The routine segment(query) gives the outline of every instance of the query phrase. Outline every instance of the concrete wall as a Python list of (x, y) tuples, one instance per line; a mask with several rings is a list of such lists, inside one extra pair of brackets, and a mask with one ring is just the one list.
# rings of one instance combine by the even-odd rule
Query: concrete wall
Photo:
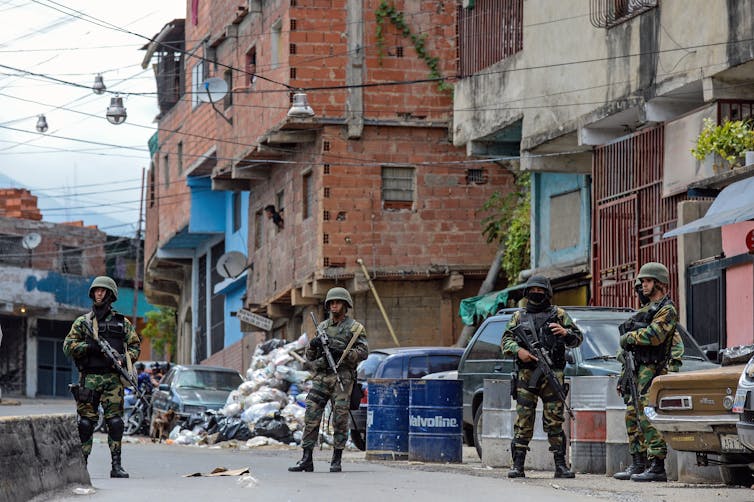
[(75, 415), (69, 414), (56, 415), (28, 417), (0, 417), (0, 464), (0, 502), (16, 502), (28, 500), (41, 493), (57, 489), (73, 483), (92, 485), (81, 452), (81, 444), (78, 436)]
[[(714, 81), (720, 72), (749, 60), (752, 40), (752, 5), (747, 2), (711, 2), (704, 0), (663, 0), (658, 7), (608, 29), (592, 26), (588, 15), (573, 16), (574, 12), (588, 14), (589, 4), (581, 0), (529, 0), (524, 2), (523, 25), (523, 50), (483, 70), (476, 76), (460, 80), (456, 85), (454, 105), (454, 144), (459, 145), (490, 135), (523, 117), (521, 149), (525, 151), (606, 117), (638, 105), (656, 96), (668, 95), (690, 84), (699, 86), (682, 96), (686, 99), (694, 94), (702, 100), (701, 82), (706, 80), (706, 100), (726, 86)], [(736, 93), (728, 84), (728, 93)]]

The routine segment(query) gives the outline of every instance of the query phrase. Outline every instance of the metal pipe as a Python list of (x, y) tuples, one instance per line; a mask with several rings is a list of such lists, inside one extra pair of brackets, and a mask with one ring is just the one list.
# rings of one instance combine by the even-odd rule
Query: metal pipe
[(393, 339), (396, 346), (399, 348), (400, 344), (396, 336), (390, 321), (380, 299), (379, 295), (372, 282), (370, 275), (361, 258), (358, 258), (356, 261), (361, 267), (364, 274), (368, 282), (369, 287), (373, 295), (385, 321), (388, 329)]

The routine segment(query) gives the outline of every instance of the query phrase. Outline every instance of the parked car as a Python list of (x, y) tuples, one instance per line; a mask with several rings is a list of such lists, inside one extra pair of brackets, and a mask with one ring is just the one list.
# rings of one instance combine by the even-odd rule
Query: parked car
[[(483, 420), (483, 388), (485, 379), (510, 379), (515, 369), (515, 360), (511, 357), (503, 357), (500, 343), (506, 326), (516, 309), (503, 309), (483, 322), (468, 344), (458, 367), (458, 378), (463, 380), (463, 407), (464, 437), (467, 444), (475, 446), (480, 457), (482, 453), (480, 438)], [(616, 358), (619, 347), (619, 337), (618, 326), (633, 315), (634, 309), (599, 307), (564, 307), (584, 335), (583, 343), (579, 347), (567, 350), (565, 376), (594, 376), (620, 374), (621, 364)], [(686, 348), (682, 367), (683, 371), (714, 366), (684, 328), (679, 326)]]
[[(739, 436), (739, 415), (733, 411), (736, 406), (737, 386), (742, 379), (751, 389), (752, 385), (741, 376), (746, 359), (728, 357), (732, 349), (723, 349), (722, 354), (722, 366), (711, 369), (659, 376), (653, 382), (649, 390), (647, 416), (657, 430), (661, 432), (669, 446), (678, 451), (695, 452), (700, 465), (709, 465), (708, 455), (715, 455), (720, 463), (721, 477), (726, 484), (732, 484), (750, 486), (754, 481), (751, 471), (746, 464), (754, 462), (754, 452), (748, 450)], [(739, 400), (738, 407), (743, 412), (746, 405)], [(747, 392), (745, 388), (738, 387), (745, 399)]]
[[(373, 378), (378, 379), (395, 379), (422, 378), (428, 375), (457, 369), (463, 352), (463, 348), (449, 347), (402, 347), (398, 348), (375, 349), (357, 368), (357, 378), (351, 397), (351, 413), (352, 417), (351, 428), (351, 438), (355, 445), (362, 451), (366, 449), (365, 439), (367, 425), (366, 421), (368, 402), (368, 380)], [(353, 430), (355, 426), (362, 434), (356, 434)]]
[(173, 365), (161, 381), (158, 388), (153, 392), (152, 401), (152, 419), (150, 425), (150, 435), (154, 425), (154, 420), (157, 415), (164, 413), (169, 409), (174, 410), (179, 420), (184, 420), (192, 414), (222, 408), (225, 404), (229, 393), (237, 388), (244, 380), (237, 370), (221, 367), (198, 365)]

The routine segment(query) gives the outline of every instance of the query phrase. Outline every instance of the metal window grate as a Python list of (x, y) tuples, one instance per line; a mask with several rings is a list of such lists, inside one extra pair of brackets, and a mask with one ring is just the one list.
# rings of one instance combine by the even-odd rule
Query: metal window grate
[(476, 0), (471, 8), (465, 8), (459, 4), (457, 29), (458, 41), (458, 68), (460, 76), (465, 77), (473, 74), (518, 52), (523, 49), (523, 0)]
[(406, 202), (411, 203), (414, 199), (414, 167), (404, 167), (382, 166), (382, 198), (384, 202)]
[(657, 7), (658, 0), (591, 0), (590, 5), (590, 21), (592, 25), (598, 28), (608, 28), (620, 24), (653, 8)]
[(484, 184), (488, 182), (488, 177), (484, 169), (477, 169), (473, 168), (471, 169), (467, 169), (466, 174), (466, 184)]

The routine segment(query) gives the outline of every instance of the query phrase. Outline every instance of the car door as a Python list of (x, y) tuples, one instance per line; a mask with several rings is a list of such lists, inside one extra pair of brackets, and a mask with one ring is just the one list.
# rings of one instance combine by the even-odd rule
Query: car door
[(474, 409), (482, 403), (484, 378), (508, 379), (514, 369), (514, 362), (512, 358), (503, 358), (502, 350), (500, 344), (505, 328), (510, 317), (497, 317), (486, 320), (471, 341), (465, 352), (459, 365), (459, 379), (463, 380), (463, 419), (468, 424), (472, 424)]
[[(170, 387), (178, 370), (174, 367), (163, 377), (158, 388), (153, 391), (152, 404), (153, 411), (164, 412), (168, 410), (170, 395)], [(167, 384), (167, 390), (161, 390), (164, 389)]]

